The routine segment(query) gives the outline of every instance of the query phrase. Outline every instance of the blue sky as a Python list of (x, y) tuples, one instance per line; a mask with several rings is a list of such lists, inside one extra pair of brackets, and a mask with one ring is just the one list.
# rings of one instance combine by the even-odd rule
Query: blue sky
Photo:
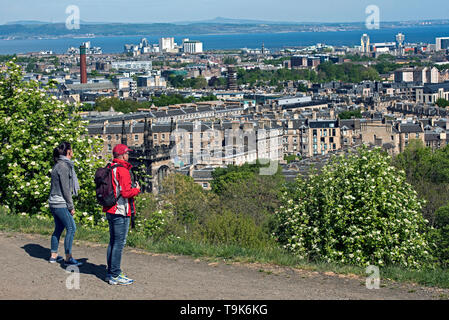
[(147, 23), (203, 20), (215, 18), (216, 16), (239, 19), (252, 19), (278, 21), (313, 22), (361, 22), (366, 20), (365, 8), (369, 5), (377, 5), (380, 10), (381, 21), (415, 20), (432, 19), (449, 19), (449, 0), (443, 0), (340, 0), (306, 0), (201, 0), (68, 0), (0, 0), (0, 25), (9, 21), (26, 20), (35, 20), (57, 22), (64, 22), (68, 16), (65, 12), (68, 5), (77, 5), (80, 9), (80, 18), (84, 21), (107, 22), (143, 22)]

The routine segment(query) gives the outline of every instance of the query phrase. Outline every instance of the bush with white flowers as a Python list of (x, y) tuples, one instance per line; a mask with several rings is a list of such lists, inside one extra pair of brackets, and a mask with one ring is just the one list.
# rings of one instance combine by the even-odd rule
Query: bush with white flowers
[[(52, 154), (54, 148), (63, 141), (71, 142), (74, 153), (75, 170), (79, 179), (81, 189), (78, 197), (74, 198), (76, 212), (75, 219), (83, 224), (93, 225), (97, 223), (104, 224), (102, 220), (101, 208), (96, 205), (94, 177), (95, 169), (103, 165), (102, 161), (96, 157), (102, 145), (102, 141), (96, 138), (91, 140), (87, 133), (87, 122), (82, 120), (76, 113), (79, 106), (68, 106), (47, 94), (53, 85), (43, 86), (35, 81), (23, 82), (23, 73), (20, 66), (11, 61), (0, 67), (0, 199), (0, 204), (8, 206), (11, 212), (16, 213), (26, 212), (31, 215), (50, 215), (47, 201), (49, 196), (51, 176), (51, 170), (53, 165)], [(87, 211), (87, 215), (80, 214)]]
[(372, 265), (382, 266), (394, 264), (412, 268), (426, 267), (433, 264), (432, 251), (433, 246), (428, 240), (426, 223), (421, 212), (422, 205), (416, 193), (406, 181), (405, 173), (391, 166), (391, 159), (378, 148), (373, 150), (363, 147), (351, 154), (333, 157), (318, 175), (315, 171), (308, 179), (298, 178), (291, 190), (284, 192), (283, 203), (276, 215), (277, 227), (274, 234), (280, 243), (302, 258), (307, 259), (363, 266)]

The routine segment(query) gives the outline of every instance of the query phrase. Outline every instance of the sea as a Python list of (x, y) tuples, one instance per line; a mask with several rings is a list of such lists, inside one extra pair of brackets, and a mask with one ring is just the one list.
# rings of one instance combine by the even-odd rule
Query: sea
[[(360, 45), (361, 34), (368, 33), (371, 43), (378, 42), (394, 42), (396, 33), (402, 32), (405, 36), (405, 43), (435, 43), (435, 38), (449, 36), (449, 25), (426, 25), (397, 28), (389, 28), (343, 31), (305, 32), (267, 33), (228, 34), (206, 35), (183, 35), (173, 37), (178, 44), (182, 43), (182, 39), (187, 38), (203, 42), (203, 50), (224, 50), (248, 48), (252, 49), (261, 48), (262, 44), (268, 49), (274, 50), (288, 47), (311, 46), (319, 43), (336, 46), (349, 46)], [(79, 47), (83, 42), (90, 41), (92, 47), (101, 47), (104, 53), (123, 53), (125, 44), (138, 44), (144, 36), (152, 44), (156, 44), (161, 37), (166, 35), (142, 35), (140, 36), (107, 36), (83, 38), (34, 39), (24, 40), (0, 40), (0, 54), (14, 54), (45, 51), (52, 51), (56, 54), (65, 53), (69, 47)]]

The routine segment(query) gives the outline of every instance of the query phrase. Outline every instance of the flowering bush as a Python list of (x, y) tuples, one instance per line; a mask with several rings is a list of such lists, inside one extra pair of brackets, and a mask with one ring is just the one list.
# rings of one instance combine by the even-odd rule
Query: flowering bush
[(320, 174), (313, 173), (308, 180), (298, 178), (292, 191), (285, 191), (282, 206), (276, 215), (277, 227), (274, 234), (284, 246), (299, 256), (306, 259), (323, 259), (329, 262), (344, 263), (363, 266), (371, 265), (384, 266), (388, 264), (395, 264), (415, 268), (431, 265), (433, 260), (431, 253), (432, 245), (427, 241), (426, 223), (421, 213), (422, 204), (418, 199), (417, 194), (407, 182), (403, 171), (399, 171), (390, 165), (391, 159), (382, 153), (380, 148), (369, 150), (363, 146), (357, 153), (335, 157), (325, 166)]
[(7, 63), (1, 68), (0, 77), (0, 203), (8, 206), (13, 213), (26, 213), (32, 215), (38, 214), (50, 216), (48, 205), (51, 177), (51, 170), (54, 163), (52, 158), (53, 150), (62, 141), (71, 142), (74, 153), (75, 170), (79, 179), (81, 189), (78, 197), (74, 199), (76, 213), (75, 221), (88, 225), (102, 224), (101, 208), (96, 205), (94, 177), (95, 169), (104, 164), (96, 157), (102, 145), (102, 141), (98, 139), (90, 139), (87, 133), (87, 121), (83, 121), (76, 113), (79, 106), (67, 106), (48, 93), (54, 85), (42, 86), (36, 81), (23, 82), (22, 68), (12, 61)]

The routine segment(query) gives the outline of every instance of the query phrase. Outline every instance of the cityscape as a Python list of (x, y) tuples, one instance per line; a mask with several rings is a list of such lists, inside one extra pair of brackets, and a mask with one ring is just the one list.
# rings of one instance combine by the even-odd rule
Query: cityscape
[[(329, 8), (323, 9), (321, 22), (313, 22), (304, 9), (316, 4), (298, 6), (286, 1), (271, 16), (260, 8), (274, 8), (265, 1), (253, 5), (253, 12), (244, 17), (245, 4), (231, 17), (225, 7), (201, 15), (215, 0), (200, 5), (192, 2), (189, 15), (173, 4), (161, 17), (141, 21), (143, 12), (119, 22), (104, 18), (107, 11), (87, 14), (76, 5), (64, 5), (67, 21), (45, 15), (33, 17), (31, 4), (22, 16), (11, 8), (11, 15), (0, 14), (0, 183), (0, 248), (8, 254), (7, 271), (20, 259), (25, 259), (46, 277), (35, 282), (26, 266), (23, 278), (1, 278), (9, 289), (0, 289), (0, 299), (37, 299), (98, 299), (107, 290), (97, 282), (141, 286), (126, 299), (266, 299), (270, 300), (309, 299), (449, 299), (449, 192), (449, 20), (434, 13), (418, 15), (413, 8), (403, 8), (403, 15), (393, 21), (393, 6), (363, 5), (362, 19), (348, 5), (348, 16), (335, 18)], [(61, 159), (69, 165), (67, 191), (60, 180), (64, 208), (81, 232), (75, 235), (76, 252), (93, 258), (66, 258), (77, 268), (60, 274), (40, 262), (64, 261), (55, 251), (54, 231), (50, 251), (47, 241), (26, 233), (51, 234), (57, 220), (52, 202)], [(119, 215), (132, 222), (119, 240), (133, 281), (122, 272), (110, 273), (111, 250), (101, 246), (113, 243), (113, 219)], [(108, 169), (114, 205), (100, 203), (98, 171)], [(207, 309), (178, 305), (170, 311), (173, 315), (198, 315)], [(272, 313), (270, 302), (244, 310)], [(232, 310), (216, 304), (207, 315)], [(59, 152), (62, 140), (74, 148)], [(140, 0), (133, 0), (130, 7), (144, 9)], [(297, 9), (298, 18), (286, 12), (290, 5)], [(111, 299), (122, 299), (122, 293), (111, 293)], [(108, 271), (101, 263), (107, 253)], [(72, 191), (73, 203), (63, 198)]]
[[(314, 46), (273, 51), (264, 47), (226, 51), (204, 51), (202, 41), (185, 38), (177, 45), (173, 37), (163, 38), (152, 44), (144, 37), (138, 44), (125, 44), (122, 54), (103, 54), (102, 49), (89, 42), (82, 43), (79, 48), (70, 47), (65, 54), (56, 55), (49, 51), (17, 55), (26, 72), (25, 79), (43, 82), (55, 81), (58, 87), (52, 93), (65, 103), (79, 103), (83, 105), (83, 117), (90, 121), (89, 134), (104, 139), (104, 148), (100, 157), (108, 157), (114, 144), (124, 139), (132, 146), (143, 146), (145, 120), (151, 121), (150, 130), (154, 145), (169, 145), (173, 130), (183, 128), (192, 134), (195, 127), (201, 126), (201, 131), (216, 130), (223, 141), (229, 129), (267, 130), (269, 139), (264, 150), (244, 151), (244, 145), (235, 145), (231, 155), (225, 150), (204, 156), (217, 141), (205, 134), (191, 143), (192, 147), (179, 149), (176, 153), (176, 170), (198, 176), (197, 183), (206, 188), (210, 188), (211, 173), (215, 167), (229, 164), (238, 165), (255, 160), (253, 152), (283, 165), (286, 175), (292, 176), (318, 160), (363, 144), (383, 147), (391, 156), (402, 152), (410, 139), (419, 139), (427, 146), (437, 148), (446, 146), (446, 104), (449, 100), (449, 37), (437, 37), (434, 43), (416, 44), (406, 42), (406, 34), (400, 33), (390, 42), (376, 43), (370, 41), (369, 33), (363, 33), (360, 40), (360, 46), (340, 47), (318, 44)], [(114, 98), (137, 103), (134, 112), (115, 110), (112, 106), (104, 111), (96, 110), (99, 100)], [(364, 77), (347, 81), (328, 69), (333, 66), (357, 66), (361, 72), (368, 71)], [(179, 103), (157, 106), (152, 102), (155, 97), (176, 95), (181, 99)], [(277, 79), (256, 80), (249, 78), (256, 71)], [(189, 98), (207, 101), (181, 102)], [(151, 169), (154, 179), (161, 176)], [(154, 163), (156, 169), (162, 165)]]

